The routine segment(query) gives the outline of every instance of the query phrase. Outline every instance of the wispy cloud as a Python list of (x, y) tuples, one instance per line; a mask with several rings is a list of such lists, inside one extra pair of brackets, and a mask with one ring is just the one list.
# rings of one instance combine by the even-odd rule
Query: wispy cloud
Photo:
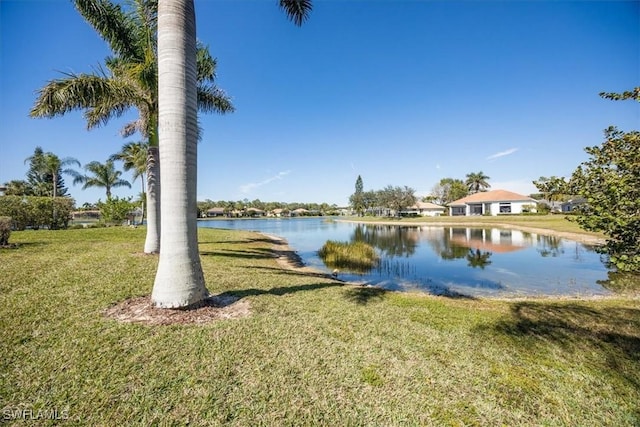
[(280, 180), (291, 172), (290, 170), (285, 170), (287, 171), (282, 171), (277, 174), (262, 181), (258, 182), (244, 184), (240, 186), (241, 193), (246, 194), (258, 188), (277, 180)]
[(510, 149), (500, 152), (491, 155), (486, 158), (488, 160), (493, 160), (502, 157), (510, 155), (518, 151), (518, 148), (510, 148)]

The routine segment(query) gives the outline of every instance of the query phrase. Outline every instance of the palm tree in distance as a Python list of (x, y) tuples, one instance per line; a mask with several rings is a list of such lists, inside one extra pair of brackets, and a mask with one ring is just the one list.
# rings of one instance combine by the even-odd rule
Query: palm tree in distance
[(487, 189), (491, 187), (488, 181), (490, 177), (485, 175), (481, 170), (480, 172), (467, 174), (465, 184), (469, 190), (470, 193), (474, 194), (474, 193), (487, 191)]
[(83, 184), (82, 190), (92, 187), (100, 187), (105, 188), (107, 200), (111, 198), (111, 188), (126, 187), (131, 188), (131, 185), (128, 181), (121, 179), (122, 172), (115, 169), (114, 162), (111, 160), (107, 160), (104, 164), (97, 161), (93, 161), (85, 165), (85, 170), (93, 176), (83, 175), (78, 175), (74, 180), (74, 184), (81, 183)]
[(145, 175), (147, 168), (147, 164), (148, 142), (144, 141), (132, 142), (124, 144), (119, 152), (109, 157), (109, 160), (116, 161), (122, 161), (124, 171), (132, 171), (134, 182), (137, 178), (141, 178), (141, 192), (142, 220), (144, 220), (145, 206)]
[(43, 153), (36, 150), (36, 154), (25, 159), (25, 164), (29, 162), (34, 166), (35, 171), (42, 175), (51, 177), (52, 185), (52, 190), (50, 194), (54, 198), (58, 196), (58, 189), (59, 183), (62, 174), (72, 175), (75, 179), (79, 174), (73, 169), (69, 168), (62, 169), (66, 166), (73, 165), (81, 166), (80, 162), (74, 158), (68, 157), (62, 159), (53, 153), (49, 152)]
[[(158, 63), (160, 159), (163, 169), (161, 177), (163, 191), (161, 195), (162, 223), (161, 248), (156, 276), (151, 297), (155, 307), (176, 308), (198, 305), (208, 296), (198, 252), (196, 207), (197, 173), (197, 119), (196, 26), (194, 0), (159, 0), (158, 11)], [(296, 25), (300, 25), (306, 20), (311, 10), (311, 2), (307, 0), (280, 0), (279, 5)]]
[[(126, 124), (121, 131), (126, 138), (138, 131), (148, 142), (147, 165), (147, 232), (144, 253), (158, 253), (160, 248), (160, 166), (158, 148), (158, 87), (157, 22), (158, 0), (130, 0), (131, 11), (125, 12), (120, 5), (108, 0), (74, 0), (75, 7), (84, 18), (109, 45), (113, 55), (105, 59), (106, 70), (101, 68), (91, 74), (65, 74), (62, 78), (53, 80), (40, 90), (38, 98), (31, 112), (31, 116), (52, 118), (74, 110), (83, 110), (89, 129), (106, 123), (133, 108), (139, 113), (137, 119)], [(229, 113), (235, 110), (229, 99), (214, 83), (215, 79), (216, 62), (205, 45), (197, 44), (197, 96), (198, 108), (203, 112)]]

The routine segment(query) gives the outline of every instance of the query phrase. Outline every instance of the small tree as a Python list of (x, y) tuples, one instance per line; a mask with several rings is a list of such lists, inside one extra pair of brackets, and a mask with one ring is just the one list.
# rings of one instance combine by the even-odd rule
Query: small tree
[(463, 181), (459, 179), (447, 178), (443, 178), (432, 190), (432, 200), (439, 204), (444, 205), (467, 196), (469, 194), (469, 190)]
[(12, 221), (10, 217), (0, 216), (0, 247), (4, 246), (8, 246), (9, 239), (11, 232), (11, 223)]
[(588, 147), (584, 150), (590, 155), (590, 159), (579, 166), (573, 174), (570, 183), (573, 192), (586, 198), (587, 203), (578, 208), (578, 215), (575, 219), (581, 227), (587, 230), (603, 232), (608, 238), (603, 251), (610, 256), (610, 263), (620, 271), (640, 271), (640, 132), (634, 131), (625, 133), (611, 126), (605, 133), (605, 142), (600, 146)]
[(355, 185), (355, 192), (350, 197), (350, 203), (353, 208), (356, 212), (358, 216), (362, 216), (365, 208), (364, 204), (363, 195), (363, 181), (360, 175), (358, 175)]
[(415, 190), (407, 186), (402, 187), (389, 185), (380, 191), (380, 200), (384, 206), (394, 211), (396, 216), (400, 216), (400, 211), (416, 203)]
[(109, 197), (106, 202), (98, 201), (97, 205), (100, 211), (101, 219), (106, 223), (120, 225), (130, 216), (131, 212), (135, 209), (135, 205), (131, 201), (131, 197), (127, 198)]
[(532, 182), (540, 192), (546, 200), (550, 202), (559, 201), (566, 195), (569, 193), (568, 184), (564, 177), (550, 176), (552, 177), (541, 177), (536, 181), (532, 181)]

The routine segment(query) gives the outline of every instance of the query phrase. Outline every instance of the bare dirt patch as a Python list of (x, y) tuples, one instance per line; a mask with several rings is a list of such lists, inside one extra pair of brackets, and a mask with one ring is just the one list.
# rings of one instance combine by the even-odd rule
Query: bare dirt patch
[(212, 296), (206, 299), (202, 305), (196, 308), (180, 309), (162, 309), (153, 307), (149, 296), (132, 298), (121, 302), (105, 310), (105, 316), (122, 322), (137, 323), (152, 325), (193, 324), (200, 325), (220, 320), (247, 317), (250, 313), (250, 303), (246, 300), (242, 300), (238, 297), (228, 296)]

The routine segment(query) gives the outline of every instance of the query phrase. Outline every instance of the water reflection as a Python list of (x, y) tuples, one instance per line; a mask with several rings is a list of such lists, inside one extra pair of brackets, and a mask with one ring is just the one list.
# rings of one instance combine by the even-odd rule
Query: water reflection
[(479, 249), (469, 249), (469, 252), (466, 257), (468, 263), (467, 265), (473, 268), (477, 268), (478, 267), (482, 269), (491, 264), (490, 258), (492, 254), (491, 252), (484, 252)]
[[(528, 261), (533, 253), (543, 258), (556, 259), (566, 263), (567, 258), (565, 253), (570, 244), (575, 244), (575, 252), (571, 258), (582, 262), (585, 254), (584, 246), (576, 242), (567, 243), (558, 237), (507, 229), (494, 228), (408, 226), (401, 227), (385, 225), (356, 224), (349, 238), (349, 242), (364, 242), (377, 249), (380, 255), (380, 262), (367, 271), (358, 271), (358, 276), (370, 283), (392, 289), (407, 289), (413, 287), (439, 294), (464, 294), (475, 295), (502, 292), (519, 292), (528, 293), (533, 286), (541, 293), (581, 292), (583, 288), (591, 291), (607, 292), (595, 283), (596, 279), (584, 279), (584, 272), (574, 272), (564, 264), (543, 270)], [(545, 275), (549, 271), (553, 272), (551, 276)], [(424, 253), (427, 248), (432, 254)], [(446, 264), (450, 264), (452, 268), (446, 268)]]
[(367, 225), (357, 224), (351, 237), (352, 242), (360, 241), (366, 243), (379, 249), (384, 256), (391, 257), (407, 257), (414, 254), (420, 238), (418, 227), (403, 227), (380, 225)]
[(538, 235), (537, 238), (539, 247), (538, 251), (542, 257), (556, 257), (564, 253), (564, 251), (561, 238), (554, 236), (542, 235)]

